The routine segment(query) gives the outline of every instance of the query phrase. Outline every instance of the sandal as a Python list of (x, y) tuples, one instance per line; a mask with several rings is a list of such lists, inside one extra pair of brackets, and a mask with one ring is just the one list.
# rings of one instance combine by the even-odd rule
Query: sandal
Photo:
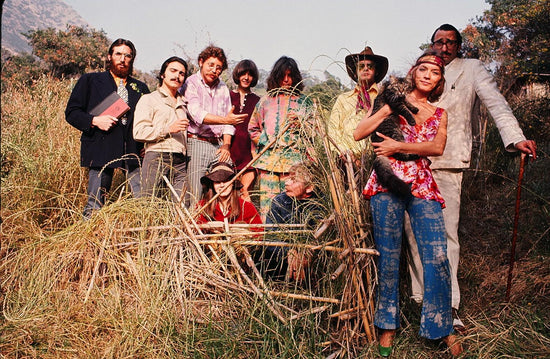
[(395, 336), (396, 330), (382, 330), (380, 335), (379, 338), (379, 344), (378, 348), (379, 350), (379, 354), (383, 357), (389, 357), (391, 353), (393, 348), (393, 344)]

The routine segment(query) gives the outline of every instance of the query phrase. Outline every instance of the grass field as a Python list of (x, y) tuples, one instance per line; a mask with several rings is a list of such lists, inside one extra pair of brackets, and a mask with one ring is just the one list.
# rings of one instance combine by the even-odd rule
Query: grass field
[[(2, 83), (0, 302), (3, 308), (0, 318), (0, 354), (7, 358), (322, 358), (343, 349), (347, 357), (377, 358), (376, 344), (358, 340), (346, 340), (342, 325), (327, 317), (338, 308), (314, 311), (324, 305), (311, 300), (277, 299), (292, 311), (305, 314), (302, 318), (282, 323), (265, 303), (243, 286), (236, 286), (216, 269), (197, 259), (194, 247), (182, 238), (181, 219), (170, 203), (162, 200), (140, 201), (128, 197), (119, 173), (108, 205), (88, 222), (81, 221), (81, 212), (85, 199), (86, 171), (79, 167), (79, 133), (65, 122), (63, 113), (73, 82), (44, 77), (31, 87)], [(550, 139), (540, 127), (539, 160), (528, 164), (525, 173), (519, 221), (517, 253), (510, 302), (505, 302), (519, 163), (518, 157), (503, 153), (492, 129), (488, 132), (479, 169), (466, 171), (461, 216), (462, 255), (459, 275), (462, 291), (462, 316), (469, 331), (462, 339), (467, 349), (464, 358), (550, 358), (550, 206)], [(392, 358), (444, 358), (450, 356), (437, 344), (418, 338), (419, 308), (407, 298), (407, 275), (402, 275), (402, 324)], [(326, 278), (339, 265), (333, 255), (322, 254), (315, 267), (317, 285), (297, 288), (283, 283), (268, 283), (270, 289), (337, 298), (344, 291), (347, 277), (333, 282)], [(322, 204), (330, 213), (332, 202), (324, 197)], [(331, 340), (334, 344), (328, 348), (320, 344)], [(148, 230), (125, 231), (147, 226)]]

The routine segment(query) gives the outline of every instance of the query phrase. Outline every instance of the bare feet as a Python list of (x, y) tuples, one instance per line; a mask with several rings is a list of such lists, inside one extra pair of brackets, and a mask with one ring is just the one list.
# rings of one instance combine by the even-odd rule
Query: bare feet
[(456, 336), (451, 334), (446, 337), (445, 336), (442, 340), (447, 346), (452, 356), (456, 357), (463, 353), (463, 348), (461, 344), (458, 340)]
[(379, 338), (379, 344), (378, 348), (380, 356), (384, 357), (388, 357), (390, 356), (393, 349), (393, 344), (396, 331), (397, 330), (381, 330)]
[(396, 330), (381, 330), (381, 332), (379, 336), (379, 344), (384, 347), (392, 347), (393, 345), (394, 340), (396, 332)]

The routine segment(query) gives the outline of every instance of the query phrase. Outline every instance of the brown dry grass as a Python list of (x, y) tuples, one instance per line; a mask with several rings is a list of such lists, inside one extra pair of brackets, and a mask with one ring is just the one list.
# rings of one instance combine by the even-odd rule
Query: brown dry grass
[[(329, 355), (317, 344), (328, 339), (332, 326), (321, 312), (283, 326), (257, 297), (198, 260), (195, 248), (172, 238), (185, 236), (181, 228), (170, 226), (181, 222), (165, 201), (143, 202), (130, 199), (116, 185), (109, 205), (89, 222), (80, 222), (86, 178), (78, 163), (78, 132), (64, 122), (63, 110), (70, 91), (70, 83), (44, 78), (31, 88), (6, 83), (2, 99), (2, 188), (0, 268), (0, 301), (3, 307), (0, 322), (0, 353), (8, 358), (32, 357), (36, 358), (203, 357), (323, 357)], [(461, 228), (462, 250), (460, 277), (463, 293), (462, 315), (471, 332), (463, 339), (470, 358), (542, 358), (550, 356), (549, 298), (550, 264), (549, 215), (548, 154), (543, 151), (541, 159), (528, 167), (522, 204), (525, 214), (521, 217), (518, 255), (510, 303), (504, 303), (515, 193), (516, 170), (497, 175), (488, 171), (466, 174)], [(419, 311), (403, 297), (402, 327), (393, 358), (431, 358), (448, 356), (437, 345), (417, 338)], [(327, 256), (315, 267), (322, 285), (316, 294), (335, 296), (342, 291), (343, 283), (332, 284), (327, 278), (338, 265)], [(357, 357), (369, 358), (376, 355), (376, 344), (356, 347)], [(281, 303), (298, 310), (313, 308), (315, 304), (289, 300)], [(129, 233), (120, 229), (146, 226), (169, 226), (169, 228)], [(323, 170), (322, 176), (328, 177), (330, 170)]]

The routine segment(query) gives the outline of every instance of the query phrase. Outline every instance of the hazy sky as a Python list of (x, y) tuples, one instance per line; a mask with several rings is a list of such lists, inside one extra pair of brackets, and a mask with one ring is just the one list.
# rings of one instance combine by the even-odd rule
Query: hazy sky
[(344, 70), (343, 60), (347, 54), (360, 52), (367, 44), (374, 52), (388, 57), (390, 66), (389, 73), (405, 73), (420, 53), (419, 45), (428, 41), (435, 28), (444, 23), (453, 24), (460, 30), (490, 7), (484, 0), (256, 0), (82, 0), (63, 0), (70, 5), (94, 28), (103, 29), (111, 40), (121, 37), (132, 40), (137, 48), (136, 68), (147, 72), (158, 68), (165, 59), (173, 55), (189, 57), (195, 61), (199, 52), (210, 43), (223, 48), (229, 60), (253, 59), (259, 67), (269, 71), (276, 60), (284, 54), (298, 61), (301, 70), (308, 70), (314, 76), (324, 79), (323, 72), (327, 70), (338, 77), (347, 85), (350, 81)]

